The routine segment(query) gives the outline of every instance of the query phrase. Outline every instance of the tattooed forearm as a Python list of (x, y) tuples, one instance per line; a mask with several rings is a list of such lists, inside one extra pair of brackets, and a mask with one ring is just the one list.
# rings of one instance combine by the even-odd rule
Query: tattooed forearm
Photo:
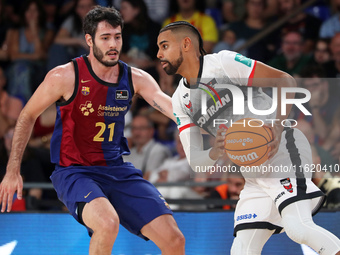
[(164, 111), (160, 105), (158, 105), (153, 99), (153, 104), (154, 102), (153, 107), (158, 109), (160, 112), (164, 112)]

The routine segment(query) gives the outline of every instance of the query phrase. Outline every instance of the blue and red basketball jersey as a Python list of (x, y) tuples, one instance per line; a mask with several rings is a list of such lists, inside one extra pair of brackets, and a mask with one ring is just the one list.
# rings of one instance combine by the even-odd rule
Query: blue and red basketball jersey
[(119, 60), (118, 64), (120, 69), (118, 83), (109, 83), (102, 80), (94, 73), (90, 64), (86, 56), (82, 56), (73, 60), (75, 71), (75, 89), (73, 94), (69, 100), (64, 102), (57, 102), (57, 114), (54, 132), (51, 142), (51, 162), (66, 167), (71, 165), (96, 166), (104, 166), (117, 165), (122, 163), (121, 155), (130, 153), (126, 139), (123, 133), (125, 121), (124, 118), (130, 107), (130, 102), (134, 93), (131, 76), (131, 70), (129, 66)]

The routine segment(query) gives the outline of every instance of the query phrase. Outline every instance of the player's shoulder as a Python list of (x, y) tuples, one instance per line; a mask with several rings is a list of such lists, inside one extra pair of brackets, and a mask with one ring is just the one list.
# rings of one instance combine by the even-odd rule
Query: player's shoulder
[(212, 60), (228, 58), (230, 59), (231, 58), (235, 58), (235, 56), (239, 53), (237, 53), (233, 51), (226, 50), (222, 50), (217, 53), (208, 54), (204, 56), (204, 60), (210, 60), (210, 59)]
[(132, 82), (134, 89), (137, 94), (141, 92), (141, 90), (144, 90), (145, 88), (157, 85), (156, 81), (153, 78), (150, 74), (145, 71), (135, 67), (131, 67), (131, 76)]
[(131, 74), (133, 82), (135, 82), (144, 81), (145, 83), (145, 79), (150, 80), (148, 79), (153, 79), (151, 75), (145, 71), (141, 69), (135, 67), (131, 67)]
[(73, 83), (75, 80), (75, 70), (74, 66), (72, 62), (69, 62), (69, 63), (62, 65), (60, 65), (54, 68), (47, 73), (45, 80), (55, 82), (64, 84), (65, 83), (69, 84), (71, 80)]

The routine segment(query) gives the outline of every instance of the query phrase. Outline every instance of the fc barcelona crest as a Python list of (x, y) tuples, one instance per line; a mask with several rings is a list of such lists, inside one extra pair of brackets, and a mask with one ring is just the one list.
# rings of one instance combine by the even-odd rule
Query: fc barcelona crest
[(84, 96), (85, 96), (89, 95), (90, 91), (90, 88), (85, 86), (82, 86), (82, 91), (81, 91)]

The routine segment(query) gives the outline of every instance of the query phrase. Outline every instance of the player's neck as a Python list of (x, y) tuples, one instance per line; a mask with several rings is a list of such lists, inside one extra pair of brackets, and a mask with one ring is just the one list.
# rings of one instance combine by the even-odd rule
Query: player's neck
[(114, 66), (108, 66), (110, 67), (105, 66), (97, 60), (94, 56), (90, 54), (88, 57), (88, 59), (91, 65), (93, 71), (98, 77), (104, 81), (110, 82), (111, 83), (115, 83), (118, 81), (119, 71), (119, 67), (118, 63)]
[(184, 77), (189, 85), (194, 85), (196, 84), (200, 68), (200, 61), (199, 57), (196, 57), (192, 58), (188, 58), (187, 61), (183, 62), (182, 66), (181, 67), (180, 75)]

